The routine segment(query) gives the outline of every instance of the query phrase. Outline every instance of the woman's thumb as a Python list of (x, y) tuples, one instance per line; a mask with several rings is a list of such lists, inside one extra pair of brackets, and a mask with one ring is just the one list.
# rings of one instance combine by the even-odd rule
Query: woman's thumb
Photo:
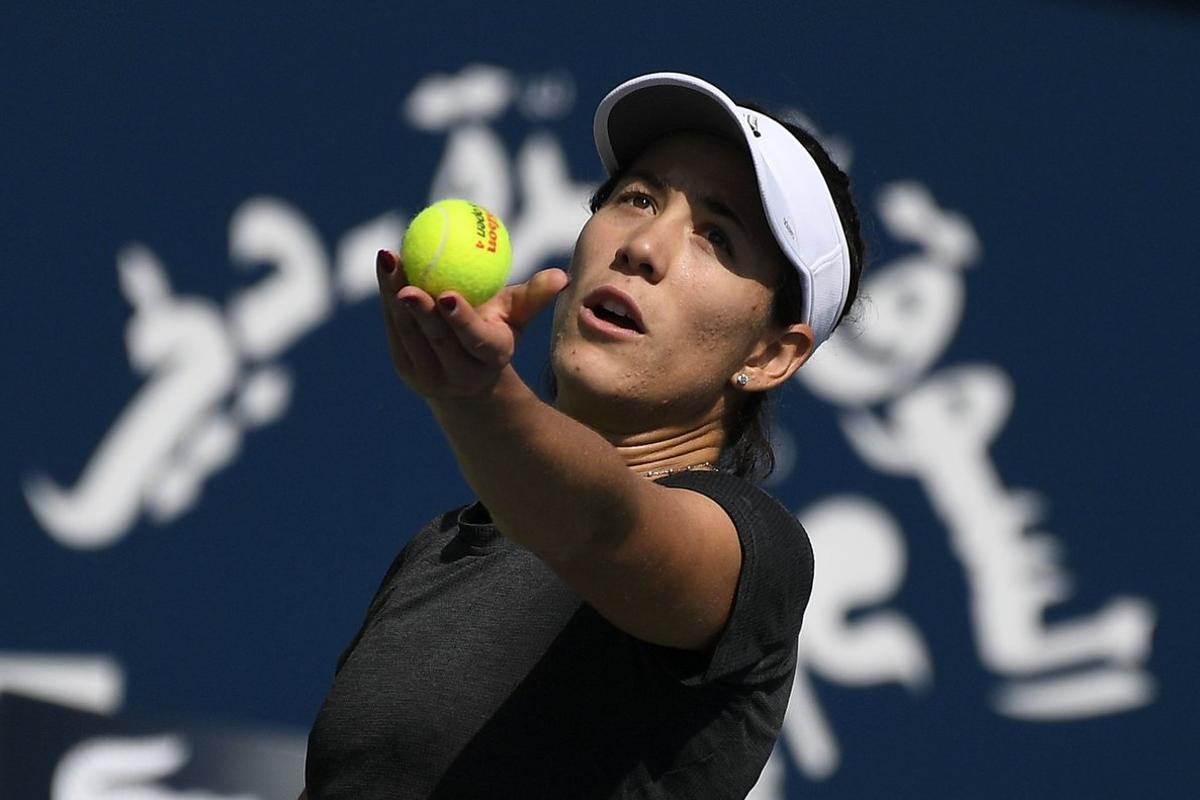
[(561, 269), (553, 268), (537, 272), (528, 281), (512, 288), (512, 303), (508, 317), (509, 324), (521, 328), (553, 301), (556, 297), (569, 283), (569, 276)]

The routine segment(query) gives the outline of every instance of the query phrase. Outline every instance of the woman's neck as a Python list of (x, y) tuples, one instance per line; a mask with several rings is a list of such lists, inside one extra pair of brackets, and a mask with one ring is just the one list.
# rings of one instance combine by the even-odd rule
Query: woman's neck
[(634, 433), (623, 432), (617, 433), (594, 428), (615, 447), (631, 470), (641, 473), (680, 469), (705, 463), (714, 463), (718, 460), (725, 438), (724, 426), (718, 414), (712, 414), (687, 424), (658, 427)]

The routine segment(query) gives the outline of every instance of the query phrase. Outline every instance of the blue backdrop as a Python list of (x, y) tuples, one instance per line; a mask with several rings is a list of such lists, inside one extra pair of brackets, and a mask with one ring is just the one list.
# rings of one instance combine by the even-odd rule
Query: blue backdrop
[[(602, 13), (537, 1), (514, 8), (387, 3), (340, 8), (273, 2), (227, 9), (146, 3), (39, 5), (9, 10), (0, 50), (4, 263), (3, 479), (0, 486), (0, 796), (102, 797), (104, 787), (140, 785), (164, 798), (199, 787), (219, 796), (293, 797), (302, 784), (303, 736), (389, 559), (426, 519), (471, 497), (426, 410), (391, 374), (373, 292), (373, 250), (397, 244), (407, 219), (433, 197), (462, 193), (495, 208), (513, 230), (518, 275), (564, 261), (600, 168), (591, 143), (591, 112), (608, 88), (639, 71), (686, 70), (809, 121), (853, 177), (872, 253), (860, 326), (829, 345), (780, 396), (777, 434), (783, 465), (769, 488), (807, 523), (817, 552), (818, 575), (785, 733), (754, 795), (762, 798), (897, 796), (1162, 796), (1199, 777), (1193, 753), (1197, 732), (1194, 483), (1197, 260), (1200, 17), (1180, 6), (1021, 0), (1004, 4), (610, 4)], [(544, 369), (545, 320), (523, 341), (519, 369), (533, 383)]]

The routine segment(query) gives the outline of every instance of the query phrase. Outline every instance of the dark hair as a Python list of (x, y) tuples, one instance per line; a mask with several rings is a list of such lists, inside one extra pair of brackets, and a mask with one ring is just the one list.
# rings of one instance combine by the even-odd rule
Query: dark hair
[[(727, 440), (718, 461), (719, 468), (753, 481), (762, 481), (774, 471), (775, 458), (769, 435), (769, 406), (765, 392), (746, 393), (744, 400), (731, 408), (726, 420)], [(803, 145), (813, 158), (827, 183), (844, 231), (849, 250), (851, 272), (846, 301), (834, 327), (847, 317), (857, 297), (860, 279), (866, 259), (866, 250), (861, 234), (859, 216), (851, 194), (849, 179), (813, 134), (796, 124), (780, 119), (754, 103), (738, 102), (742, 106), (776, 119)], [(779, 327), (786, 327), (800, 321), (802, 292), (799, 276), (794, 269), (783, 269), (776, 284), (772, 308), (772, 321)], [(617, 173), (604, 182), (590, 197), (589, 207), (593, 214), (605, 203), (622, 175)]]
[[(726, 422), (728, 439), (718, 462), (719, 467), (754, 481), (761, 481), (770, 475), (775, 467), (775, 455), (770, 439), (770, 409), (766, 392), (748, 393), (743, 402), (733, 407)], [(756, 104), (742, 101), (739, 105), (777, 119), (809, 152), (823, 175), (838, 213), (849, 249), (850, 277), (846, 300), (834, 328), (847, 317), (858, 296), (859, 286), (867, 255), (861, 231), (859, 215), (851, 193), (849, 177), (834, 162), (831, 156), (813, 134), (796, 124), (779, 119)], [(800, 320), (802, 292), (798, 275), (794, 269), (784, 269), (777, 284), (772, 309), (773, 322), (778, 326), (785, 327)]]

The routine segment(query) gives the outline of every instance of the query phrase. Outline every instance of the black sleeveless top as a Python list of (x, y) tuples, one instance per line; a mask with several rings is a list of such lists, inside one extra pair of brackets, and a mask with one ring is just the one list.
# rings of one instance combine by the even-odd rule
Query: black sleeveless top
[(701, 492), (721, 504), (735, 524), (744, 555), (731, 618), (712, 653), (701, 654), (648, 644), (617, 629), (586, 604), (532, 554), (501, 535), (479, 504), (445, 514), (422, 530), (395, 559), (372, 602), (359, 632), (339, 660), (334, 681), (309, 736), (306, 777), (309, 800), (385, 798), (743, 798), (758, 778), (780, 730), (796, 666), (796, 640), (811, 589), (813, 562), (808, 537), (793, 515), (754, 485), (726, 473), (691, 471), (660, 478), (659, 483)]

